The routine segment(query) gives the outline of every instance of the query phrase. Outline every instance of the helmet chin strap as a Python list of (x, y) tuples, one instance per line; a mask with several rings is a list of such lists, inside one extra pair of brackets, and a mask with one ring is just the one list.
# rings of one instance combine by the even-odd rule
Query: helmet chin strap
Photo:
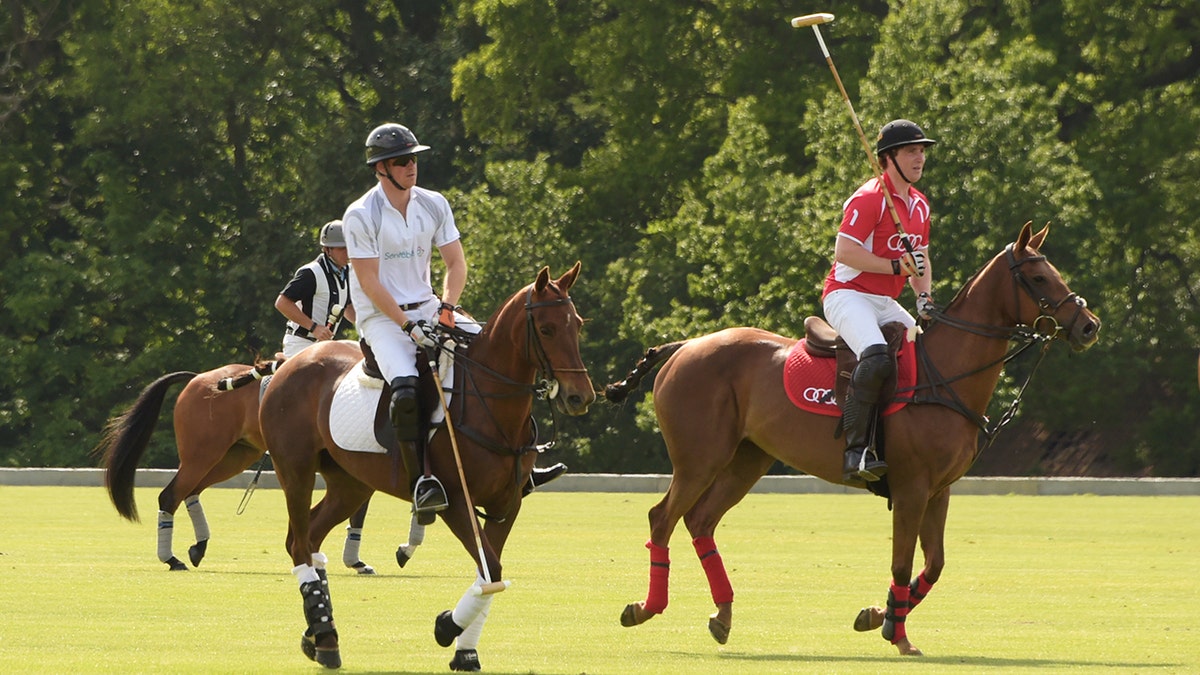
[[(384, 176), (390, 181), (393, 186), (402, 191), (407, 190), (404, 186), (400, 185), (392, 176), (390, 171), (386, 171), (382, 172), (377, 168), (378, 162), (376, 165), (375, 172), (377, 176)], [(386, 161), (385, 159), (380, 161)]]
[(894, 150), (887, 152), (891, 164), (895, 167), (897, 172), (904, 181), (910, 185), (914, 184), (904, 173), (896, 160), (896, 154)]

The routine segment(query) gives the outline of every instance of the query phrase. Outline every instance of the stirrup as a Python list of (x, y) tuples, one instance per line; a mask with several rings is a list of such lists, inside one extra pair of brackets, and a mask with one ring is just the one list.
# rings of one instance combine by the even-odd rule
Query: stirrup
[(448, 508), (448, 500), (444, 488), (436, 476), (421, 476), (413, 487), (412, 513), (416, 515), (419, 524), (427, 525), (433, 522), (435, 514)]
[(886, 462), (878, 458), (873, 449), (867, 448), (861, 452), (856, 469), (856, 473), (857, 477), (866, 482), (875, 482), (882, 479), (886, 474), (889, 468)]

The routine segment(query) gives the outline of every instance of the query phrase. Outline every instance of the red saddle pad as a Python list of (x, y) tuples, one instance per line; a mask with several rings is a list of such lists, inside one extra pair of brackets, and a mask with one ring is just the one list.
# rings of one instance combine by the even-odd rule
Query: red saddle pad
[[(798, 407), (806, 411), (827, 416), (840, 416), (841, 412), (835, 400), (834, 387), (836, 372), (836, 358), (815, 358), (804, 349), (805, 340), (801, 339), (789, 352), (783, 371), (784, 386), (790, 400)], [(905, 341), (898, 353), (897, 389), (911, 388), (916, 382), (915, 344)], [(908, 402), (901, 401), (890, 404), (884, 411), (884, 415), (890, 415), (903, 408)]]

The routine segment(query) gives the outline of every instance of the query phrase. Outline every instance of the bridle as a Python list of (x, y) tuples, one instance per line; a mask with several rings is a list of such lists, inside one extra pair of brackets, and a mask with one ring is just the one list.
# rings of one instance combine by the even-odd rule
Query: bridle
[[(1085, 299), (1072, 291), (1056, 301), (1052, 300), (1038, 290), (1021, 268), (1026, 264), (1044, 261), (1047, 257), (1039, 255), (1017, 259), (1011, 242), (1004, 250), (1013, 284), (1014, 307), (1017, 314), (1013, 326), (998, 326), (973, 322), (953, 317), (938, 308), (930, 311), (930, 323), (941, 323), (953, 328), (977, 335), (1018, 343), (1002, 356), (979, 367), (949, 378), (942, 377), (930, 358), (919, 333), (916, 341), (917, 357), (929, 383), (898, 391), (897, 394), (912, 393), (908, 400), (914, 403), (934, 403), (950, 408), (973, 422), (985, 436), (985, 441), (977, 447), (975, 459), (993, 442), (999, 431), (1015, 417), (1022, 397), (1054, 339), (1073, 329), (1087, 303)], [(1037, 343), (1043, 344), (1039, 355), (1012, 402), (994, 425), (990, 425), (987, 417), (968, 408), (955, 391), (947, 385), (1000, 365), (1008, 363)], [(1020, 296), (1021, 291), (1035, 301), (1039, 314), (1027, 325), (1020, 320)], [(1077, 308), (1064, 328), (1054, 315), (1061, 306), (1072, 301)], [(927, 395), (921, 394), (922, 390), (929, 390)]]
[[(536, 374), (534, 384), (527, 384), (513, 379), (463, 354), (456, 354), (454, 359), (462, 365), (463, 391), (455, 391), (458, 410), (465, 411), (465, 397), (468, 392), (481, 401), (490, 398), (505, 398), (527, 396), (540, 400), (552, 401), (559, 395), (560, 385), (554, 373), (588, 373), (586, 368), (555, 368), (544, 347), (533, 311), (539, 308), (574, 304), (569, 295), (550, 300), (533, 301), (533, 285), (527, 291), (524, 305), (527, 338), (524, 350), (526, 360), (535, 364)], [(482, 447), (498, 455), (519, 457), (530, 452), (544, 452), (554, 447), (557, 437), (558, 420), (554, 404), (549, 406), (553, 428), (550, 441), (540, 444), (536, 419), (531, 414), (532, 437), (528, 443), (515, 443), (506, 437), (491, 407), (485, 404), (481, 407), (487, 411), (492, 427), (503, 439), (497, 442), (462, 421), (455, 423), (455, 431)], [(512, 393), (497, 394), (483, 393), (476, 380), (479, 373), (512, 389)], [(520, 498), (520, 462), (514, 462), (516, 500)], [(477, 515), (487, 520), (503, 521), (507, 519), (508, 512), (501, 516), (492, 516), (477, 510)], [(438, 350), (450, 350), (443, 344), (439, 344)]]
[[(519, 382), (464, 354), (458, 354), (455, 358), (463, 365), (464, 389), (463, 394), (469, 392), (478, 399), (531, 396), (539, 400), (554, 401), (561, 389), (555, 373), (588, 373), (586, 368), (555, 367), (551, 361), (541, 339), (536, 320), (534, 310), (539, 308), (574, 304), (569, 295), (549, 300), (533, 302), (533, 286), (527, 292), (524, 307), (526, 318), (526, 341), (524, 352), (526, 360), (535, 365), (536, 372), (534, 384)], [(499, 443), (460, 423), (455, 428), (478, 444), (498, 454), (519, 455), (532, 451), (543, 452), (552, 448), (556, 444), (557, 430), (557, 418), (555, 407), (551, 404), (550, 409), (554, 429), (550, 442), (538, 444), (536, 422), (533, 423), (534, 434), (530, 444), (516, 444), (506, 437)], [(480, 373), (510, 389), (511, 393), (483, 393), (476, 380)], [(499, 432), (501, 426), (489, 406), (484, 405), (491, 419), (492, 426)], [(457, 399), (461, 407), (464, 401), (461, 395)], [(443, 344), (439, 349), (447, 349)]]
[[(533, 309), (537, 308), (569, 304), (573, 306), (573, 302), (569, 295), (551, 300), (546, 300), (534, 303), (532, 298), (533, 286), (528, 289), (525, 303), (527, 334), (525, 353), (526, 359), (532, 361), (536, 359), (538, 374), (542, 376), (533, 386), (533, 395), (542, 400), (553, 400), (559, 394), (559, 383), (555, 376), (555, 370), (541, 341), (540, 333), (537, 329)], [(587, 368), (559, 368), (557, 372), (572, 373), (587, 373)]]
[[(1087, 305), (1086, 300), (1073, 291), (1055, 302), (1039, 291), (1021, 269), (1025, 264), (1046, 261), (1044, 254), (1017, 259), (1014, 253), (1014, 246), (1011, 242), (1004, 249), (1013, 284), (1014, 307), (1020, 312), (1020, 290), (1024, 291), (1037, 305), (1039, 314), (1030, 324), (1023, 323), (1018, 314), (1012, 326), (996, 326), (972, 322), (952, 317), (939, 310), (931, 311), (931, 321), (948, 325), (973, 334), (1001, 339), (1031, 342), (1041, 340), (1052, 340), (1065, 330), (1071, 330)], [(1066, 302), (1075, 302), (1076, 309), (1065, 329), (1053, 315)], [(995, 361), (982, 368), (993, 366)]]

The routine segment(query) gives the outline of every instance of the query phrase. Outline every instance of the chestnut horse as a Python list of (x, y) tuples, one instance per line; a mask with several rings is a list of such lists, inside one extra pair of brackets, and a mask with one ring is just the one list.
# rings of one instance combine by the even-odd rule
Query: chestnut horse
[[(572, 416), (585, 414), (596, 395), (578, 350), (582, 321), (568, 292), (579, 275), (580, 263), (554, 281), (544, 267), (533, 282), (505, 301), (456, 361), (456, 386), (448, 428), (439, 429), (428, 444), (427, 457), (432, 473), (441, 479), (451, 505), (438, 514), (475, 560), (474, 582), (453, 610), (442, 612), (435, 621), (435, 638), (443, 648), (458, 640), (452, 669), (478, 669), (476, 646), (495, 591), (503, 589), (501, 553), (521, 507), (521, 488), (529, 478), (536, 457), (535, 432), (531, 416), (534, 393), (545, 391), (558, 411)], [(350, 451), (337, 446), (330, 433), (329, 409), (340, 380), (362, 359), (359, 351), (328, 341), (309, 348), (281, 365), (262, 401), (260, 423), (286, 497), (289, 522), (286, 544), (303, 597), (307, 628), (300, 644), (305, 655), (328, 667), (338, 667), (341, 661), (320, 545), (333, 526), (351, 514), (376, 490), (411, 502), (410, 481), (402, 462), (392, 455)], [(310, 511), (315, 476), (320, 471), (326, 482), (325, 498)], [(479, 531), (476, 511), (468, 506), (468, 499), (486, 514), (486, 525)]]
[[(1016, 240), (977, 273), (917, 339), (918, 381), (910, 403), (884, 420), (890, 496), (893, 507), (891, 581), (886, 612), (876, 607), (861, 611), (854, 628), (865, 631), (883, 626), (883, 635), (903, 654), (920, 654), (907, 638), (904, 620), (939, 578), (944, 565), (943, 539), (951, 485), (966, 473), (977, 455), (977, 435), (1006, 359), (1010, 342), (1064, 340), (1079, 352), (1095, 343), (1100, 323), (1040, 251), (1048, 230), (1033, 234), (1026, 223)], [(795, 340), (744, 326), (650, 349), (625, 381), (608, 386), (606, 397), (618, 402), (662, 361), (653, 389), (655, 413), (673, 466), (673, 478), (663, 499), (649, 511), (651, 566), (648, 599), (627, 606), (621, 616), (623, 626), (639, 625), (667, 606), (669, 566), (668, 542), (682, 517), (705, 572), (717, 611), (710, 617), (709, 630), (720, 644), (726, 641), (731, 627), (733, 590), (712, 536), (723, 515), (743, 498), (776, 460), (832, 483), (842, 483), (843, 439), (834, 437), (838, 418), (805, 412), (791, 403), (783, 387), (782, 368)], [(917, 579), (911, 576), (919, 537), (926, 566)]]
[[(180, 467), (158, 497), (158, 558), (173, 571), (187, 570), (187, 565), (174, 555), (172, 548), (174, 516), (181, 503), (186, 503), (197, 541), (187, 551), (192, 565), (198, 567), (206, 552), (210, 531), (199, 497), (201, 492), (210, 486), (238, 475), (264, 456), (266, 448), (258, 422), (260, 387), (244, 387), (230, 391), (219, 390), (217, 384), (224, 379), (256, 369), (253, 365), (232, 364), (198, 374), (187, 371), (166, 374), (149, 384), (130, 407), (108, 421), (96, 453), (102, 455), (106, 487), (119, 514), (129, 520), (139, 522), (134, 492), (136, 471), (156, 426), (167, 392), (176, 384), (186, 384), (176, 399), (173, 419)], [(362, 526), (367, 507), (365, 503), (351, 519), (343, 557), (345, 564), (363, 574), (373, 574), (374, 570), (358, 558)]]

